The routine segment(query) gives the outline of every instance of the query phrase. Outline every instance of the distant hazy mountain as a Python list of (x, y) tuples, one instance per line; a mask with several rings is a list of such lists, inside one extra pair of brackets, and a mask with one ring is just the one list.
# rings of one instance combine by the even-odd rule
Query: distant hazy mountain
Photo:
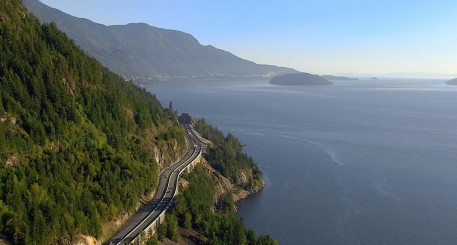
[(457, 76), (457, 74), (434, 73), (432, 73), (434, 72), (396, 72), (398, 73), (379, 74), (374, 76), (382, 77), (399, 78), (404, 78), (423, 79), (449, 79), (453, 78)]
[(457, 78), (450, 80), (446, 82), (448, 85), (457, 85)]
[(295, 73), (291, 74), (286, 74), (277, 76), (272, 78), (270, 81), (271, 84), (279, 85), (296, 86), (322, 85), (332, 85), (333, 83), (325, 79), (320, 76), (307, 73)]
[(328, 80), (342, 80), (347, 81), (356, 80), (360, 80), (357, 78), (353, 78), (340, 76), (326, 75), (322, 75), (321, 77)]
[(221, 78), (228, 79), (233, 78), (270, 77), (275, 75), (296, 72), (292, 69), (268, 65), (258, 65), (253, 62), (242, 59), (230, 53), (212, 46), (203, 46), (191, 35), (180, 31), (168, 30), (150, 26), (146, 24), (134, 24), (107, 26), (95, 23), (89, 20), (75, 17), (43, 4), (36, 0), (22, 0), (26, 6), (43, 23), (55, 22), (57, 26), (86, 51), (114, 71), (128, 78)]

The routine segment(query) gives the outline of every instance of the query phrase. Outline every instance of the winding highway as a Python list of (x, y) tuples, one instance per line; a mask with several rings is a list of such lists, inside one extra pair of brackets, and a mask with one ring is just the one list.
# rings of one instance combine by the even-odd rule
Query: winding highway
[(181, 160), (164, 170), (160, 176), (159, 183), (153, 199), (139, 209), (122, 227), (117, 234), (104, 244), (128, 244), (133, 241), (146, 229), (154, 222), (163, 215), (171, 203), (174, 197), (177, 192), (179, 176), (194, 160), (201, 156), (204, 145), (197, 136), (190, 125), (184, 124), (187, 131), (187, 136), (188, 151)]

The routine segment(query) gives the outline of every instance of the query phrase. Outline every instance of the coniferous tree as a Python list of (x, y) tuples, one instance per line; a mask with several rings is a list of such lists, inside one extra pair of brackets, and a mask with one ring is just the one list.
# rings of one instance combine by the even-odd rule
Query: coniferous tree
[[(86, 55), (53, 24), (40, 25), (35, 17), (27, 13), (19, 0), (2, 0), (0, 4), (0, 189), (0, 233), (14, 244), (34, 244), (66, 243), (79, 234), (101, 236), (101, 224), (123, 212), (132, 211), (139, 197), (155, 188), (159, 169), (151, 155), (152, 149), (157, 149), (171, 160), (185, 150), (185, 130), (169, 119), (167, 114), (155, 97), (103, 67), (94, 59)], [(176, 142), (178, 146), (178, 152), (171, 151)], [(169, 131), (174, 132), (165, 137), (160, 137)]]

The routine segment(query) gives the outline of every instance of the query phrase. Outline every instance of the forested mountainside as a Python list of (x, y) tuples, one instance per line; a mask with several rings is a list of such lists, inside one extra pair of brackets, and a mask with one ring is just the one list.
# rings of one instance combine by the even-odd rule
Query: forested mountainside
[[(237, 215), (233, 196), (230, 190), (226, 191), (219, 200), (216, 199), (217, 193), (217, 188), (221, 183), (221, 179), (217, 178), (215, 174), (207, 174), (213, 170), (206, 165), (199, 165), (191, 173), (184, 176), (189, 184), (188, 188), (181, 192), (178, 196), (173, 206), (167, 214), (165, 221), (158, 230), (156, 237), (151, 238), (148, 244), (155, 244), (156, 239), (162, 244), (170, 244), (169, 240), (182, 244), (212, 244), (219, 245), (228, 244), (251, 245), (277, 245), (277, 242), (268, 235), (256, 235), (255, 231), (246, 228), (242, 221)], [(216, 206), (213, 204), (217, 202)]]
[(210, 46), (201, 45), (192, 35), (178, 31), (159, 28), (139, 23), (123, 25), (107, 26), (85, 19), (74, 17), (63, 12), (45, 5), (37, 0), (23, 0), (26, 7), (44, 23), (55, 22), (57, 26), (86, 51), (99, 60), (103, 64), (114, 71), (128, 78), (141, 79), (155, 78), (170, 79), (229, 79), (262, 77), (294, 72), (297, 72), (293, 69), (266, 65), (260, 65), (250, 61), (242, 59), (226, 51)]
[(263, 188), (264, 182), (261, 171), (250, 156), (242, 151), (243, 145), (239, 139), (230, 133), (226, 136), (216, 128), (210, 125), (203, 119), (198, 119), (195, 124), (195, 129), (205, 138), (211, 141), (212, 143), (208, 150), (204, 155), (205, 159), (209, 162), (212, 168), (213, 168), (237, 187), (250, 192), (255, 192)]
[(220, 131), (201, 119), (196, 121), (195, 128), (201, 135), (212, 141), (204, 155), (207, 162), (199, 165), (189, 174), (183, 176), (187, 182), (186, 187), (180, 190), (172, 208), (168, 212), (165, 221), (159, 229), (156, 237), (150, 239), (150, 244), (154, 244), (156, 238), (163, 244), (170, 244), (169, 240), (182, 244), (222, 244), (257, 245), (273, 245), (278, 243), (267, 235), (257, 236), (254, 231), (245, 227), (242, 221), (236, 214), (235, 202), (249, 194), (259, 191), (264, 185), (262, 174), (252, 158), (243, 152), (243, 144), (232, 134), (225, 135)]
[(40, 24), (37, 18), (28, 13), (19, 0), (1, 0), (0, 5), (0, 211), (0, 235), (14, 244), (32, 244), (67, 243), (81, 233), (98, 237), (101, 233), (101, 224), (127, 211), (132, 211), (141, 196), (155, 189), (159, 170), (158, 161), (172, 160), (185, 150), (185, 131), (175, 123), (175, 114), (163, 109), (155, 97), (105, 68), (97, 61), (87, 55), (53, 24)]

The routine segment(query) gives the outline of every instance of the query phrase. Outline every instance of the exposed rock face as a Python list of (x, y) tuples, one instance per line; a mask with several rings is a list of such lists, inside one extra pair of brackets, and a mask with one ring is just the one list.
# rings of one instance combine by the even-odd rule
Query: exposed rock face
[(15, 155), (13, 155), (9, 157), (8, 158), (6, 161), (6, 166), (13, 166), (18, 164), (19, 162), (19, 157)]
[(333, 83), (317, 75), (310, 74), (308, 73), (291, 73), (293, 74), (288, 74), (277, 76), (273, 78), (270, 80), (270, 84), (280, 85), (295, 86), (325, 85), (329, 85), (333, 84)]
[[(216, 193), (218, 200), (222, 198), (225, 194), (225, 193), (230, 192), (233, 194), (233, 200), (236, 202), (248, 197), (249, 195), (257, 192), (261, 190), (265, 186), (265, 182), (263, 181), (261, 186), (251, 191), (250, 192), (236, 186), (231, 183), (230, 180), (223, 176), (209, 165), (206, 161), (207, 160), (203, 160), (202, 163), (203, 166), (213, 178), (214, 179), (215, 179), (217, 184), (216, 189)], [(247, 182), (247, 179), (253, 177), (251, 176), (246, 176), (246, 174), (243, 174)]]
[(81, 235), (73, 245), (99, 245), (102, 243), (98, 241), (93, 237), (89, 236), (85, 236)]

